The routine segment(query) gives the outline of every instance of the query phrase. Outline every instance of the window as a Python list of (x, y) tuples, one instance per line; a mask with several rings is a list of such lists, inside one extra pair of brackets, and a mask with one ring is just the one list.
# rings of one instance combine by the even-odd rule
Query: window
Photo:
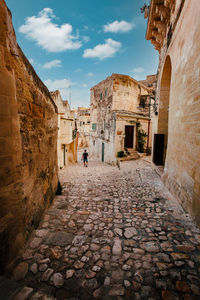
[(107, 95), (107, 89), (105, 89), (105, 98)]
[(102, 100), (102, 93), (100, 93), (100, 100)]
[(146, 108), (146, 98), (147, 100), (146, 96), (140, 96), (140, 100), (139, 107), (142, 108)]
[(92, 130), (95, 131), (96, 131), (96, 123), (93, 123), (92, 126)]

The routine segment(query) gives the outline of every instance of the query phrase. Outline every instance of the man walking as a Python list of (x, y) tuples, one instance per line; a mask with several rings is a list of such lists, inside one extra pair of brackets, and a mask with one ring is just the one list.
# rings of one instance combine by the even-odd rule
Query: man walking
[(84, 152), (82, 156), (83, 164), (84, 162), (84, 167), (88, 167), (88, 154), (86, 150), (84, 150)]

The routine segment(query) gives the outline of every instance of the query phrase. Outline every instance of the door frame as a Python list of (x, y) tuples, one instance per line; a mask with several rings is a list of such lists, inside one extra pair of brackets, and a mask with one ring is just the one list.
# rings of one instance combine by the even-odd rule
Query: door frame
[[(134, 127), (136, 126), (130, 125), (125, 125), (125, 132), (124, 147), (127, 148), (131, 148), (132, 149), (133, 148), (134, 150), (134, 136), (135, 128)], [(126, 127), (131, 127), (133, 129), (132, 140), (132, 147), (127, 147), (126, 144)]]

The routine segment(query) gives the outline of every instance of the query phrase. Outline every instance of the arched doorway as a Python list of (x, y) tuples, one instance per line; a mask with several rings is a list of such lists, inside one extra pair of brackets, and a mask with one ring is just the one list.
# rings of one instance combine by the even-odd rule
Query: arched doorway
[(160, 86), (159, 108), (157, 133), (154, 138), (154, 158), (158, 163), (155, 162), (156, 164), (165, 165), (165, 161), (167, 152), (168, 136), (168, 125), (169, 103), (170, 96), (171, 74), (171, 60), (169, 56), (167, 56), (165, 62), (162, 74)]

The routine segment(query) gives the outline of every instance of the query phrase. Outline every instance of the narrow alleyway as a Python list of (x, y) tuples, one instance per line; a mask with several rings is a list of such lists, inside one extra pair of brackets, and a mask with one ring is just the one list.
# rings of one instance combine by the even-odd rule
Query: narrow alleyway
[[(82, 299), (88, 300), (93, 299), (150, 299), (181, 299), (185, 300), (200, 299), (200, 232), (165, 189), (156, 173), (152, 169), (150, 163), (144, 160), (122, 162), (120, 171), (117, 167), (90, 161), (88, 169), (80, 163), (60, 171), (60, 177), (63, 187), (63, 194), (55, 198), (50, 209), (47, 210), (39, 227), (33, 234), (23, 255), (23, 259), (14, 272), (14, 278), (25, 285), (44, 291), (57, 299), (75, 300)], [(39, 296), (33, 296), (29, 299), (39, 299)]]

